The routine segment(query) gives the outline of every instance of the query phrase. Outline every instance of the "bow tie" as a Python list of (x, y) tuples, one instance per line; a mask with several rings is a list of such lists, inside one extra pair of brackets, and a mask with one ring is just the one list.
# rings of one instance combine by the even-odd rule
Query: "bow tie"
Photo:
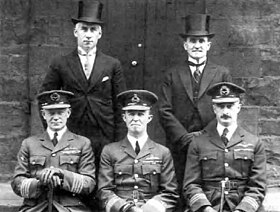
[(197, 64), (190, 61), (188, 61), (188, 65), (190, 66), (194, 66), (197, 67), (201, 66), (205, 64), (205, 61), (201, 63)]

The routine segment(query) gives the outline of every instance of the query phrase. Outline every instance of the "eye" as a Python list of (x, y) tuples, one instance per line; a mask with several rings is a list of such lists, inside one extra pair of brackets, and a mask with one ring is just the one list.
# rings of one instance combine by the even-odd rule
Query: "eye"
[(204, 43), (206, 41), (203, 39), (199, 39), (199, 43)]

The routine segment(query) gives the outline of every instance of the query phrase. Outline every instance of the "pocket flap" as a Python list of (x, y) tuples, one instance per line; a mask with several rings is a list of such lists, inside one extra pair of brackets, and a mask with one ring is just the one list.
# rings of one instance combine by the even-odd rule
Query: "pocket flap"
[(254, 156), (253, 151), (245, 150), (237, 150), (239, 151), (234, 150), (234, 159), (250, 160), (254, 161)]
[(130, 175), (134, 174), (132, 172), (132, 165), (124, 165), (116, 164), (114, 167), (114, 173), (119, 175), (126, 174)]
[(60, 158), (60, 165), (67, 164), (77, 164), (79, 161), (79, 156), (73, 155), (61, 155)]
[(47, 156), (43, 156), (37, 155), (35, 156), (31, 156), (29, 160), (30, 164), (33, 165), (39, 165), (43, 166), (45, 165), (46, 157)]
[(199, 161), (204, 160), (208, 160), (212, 159), (216, 160), (217, 158), (217, 152), (208, 152), (210, 153), (205, 153), (200, 155), (199, 157)]
[(155, 174), (153, 175), (161, 173), (161, 166), (157, 164), (146, 164), (148, 165), (143, 165), (142, 167), (142, 171), (143, 175), (150, 174)]

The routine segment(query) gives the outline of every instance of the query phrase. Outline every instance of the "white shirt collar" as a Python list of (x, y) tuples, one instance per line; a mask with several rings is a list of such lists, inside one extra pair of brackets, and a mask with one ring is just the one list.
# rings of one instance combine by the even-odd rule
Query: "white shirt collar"
[(147, 133), (142, 136), (137, 138), (136, 138), (128, 134), (127, 137), (129, 141), (133, 148), (134, 150), (136, 146), (136, 141), (138, 141), (140, 148), (141, 150), (148, 139), (148, 137)]
[(217, 125), (217, 130), (220, 136), (222, 135), (224, 128), (227, 128), (229, 131), (226, 136), (229, 141), (237, 128), (237, 123), (235, 123), (227, 127), (223, 126), (219, 123)]
[[(60, 141), (60, 140), (65, 132), (66, 132), (67, 128), (66, 125), (64, 128), (58, 131), (56, 131), (58, 133), (57, 140)], [(47, 130), (47, 132), (51, 140), (53, 139), (55, 131), (52, 130), (48, 127)]]
[(90, 56), (95, 56), (97, 49), (97, 47), (95, 47), (88, 52), (88, 53), (83, 49), (79, 46), (78, 47), (79, 56), (86, 56), (88, 54)]
[[(196, 60), (190, 57), (188, 57), (188, 61), (189, 61), (196, 64), (202, 63), (207, 60), (207, 57), (200, 58), (199, 61)], [(198, 67), (198, 70), (201, 72), (199, 73), (203, 73), (204, 68), (206, 64), (205, 62), (205, 64)], [(194, 66), (189, 66), (192, 73), (193, 75), (196, 70), (196, 67)]]

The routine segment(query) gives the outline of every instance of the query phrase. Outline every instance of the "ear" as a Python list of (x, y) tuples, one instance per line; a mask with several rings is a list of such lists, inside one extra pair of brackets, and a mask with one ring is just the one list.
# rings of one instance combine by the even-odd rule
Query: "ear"
[(77, 27), (78, 26), (75, 26), (73, 32), (74, 36), (77, 37), (79, 36), (77, 35), (78, 34)]
[(208, 52), (210, 50), (212, 43), (211, 41), (208, 41), (207, 50)]
[(100, 27), (98, 39), (100, 39), (102, 36), (102, 28)]
[(126, 117), (124, 112), (122, 115), (122, 118), (125, 123), (126, 121)]
[(154, 116), (150, 114), (148, 118), (148, 123), (150, 123), (152, 121), (153, 117)]
[(46, 120), (45, 113), (45, 112), (42, 108), (41, 112), (42, 116), (44, 119), (45, 120)]
[(188, 49), (187, 42), (185, 41), (184, 40), (183, 45), (184, 48), (187, 52)]
[(69, 118), (71, 114), (71, 108), (68, 108), (67, 111), (67, 118)]

